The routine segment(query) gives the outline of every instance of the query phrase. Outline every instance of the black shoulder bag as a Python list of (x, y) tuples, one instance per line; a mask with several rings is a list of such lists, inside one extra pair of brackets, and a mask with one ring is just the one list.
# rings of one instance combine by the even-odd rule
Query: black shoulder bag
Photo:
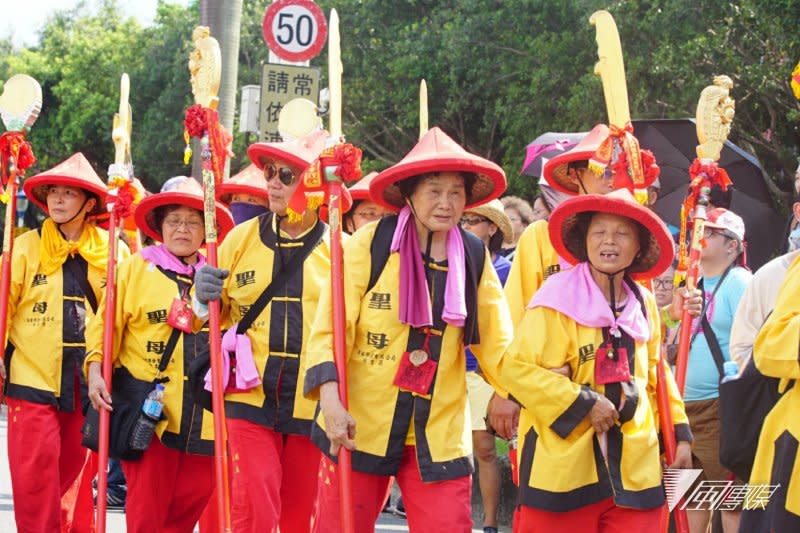
[[(302, 248), (296, 252), (249, 308), (238, 324), (236, 333), (240, 335), (246, 333), (258, 316), (262, 313), (277, 291), (285, 286), (291, 276), (301, 268), (304, 261), (321, 241), (326, 224), (318, 223), (309, 235), (308, 239)], [(196, 403), (207, 410), (212, 411), (211, 392), (205, 389), (205, 377), (210, 367), (210, 353), (207, 348), (191, 362), (187, 371), (189, 386)]]
[[(114, 370), (112, 381), (112, 401), (113, 409), (110, 413), (109, 442), (109, 456), (116, 459), (135, 460), (141, 458), (142, 452), (132, 450), (129, 444), (131, 433), (141, 411), (143, 403), (156, 384), (166, 382), (169, 378), (158, 378), (152, 381), (145, 381), (135, 378), (126, 367), (122, 366)], [(82, 430), (83, 436), (82, 445), (96, 452), (99, 447), (99, 412), (91, 406), (87, 412), (85, 423)], [(166, 368), (176, 347), (182, 332), (173, 328), (158, 366), (158, 375), (162, 374)]]

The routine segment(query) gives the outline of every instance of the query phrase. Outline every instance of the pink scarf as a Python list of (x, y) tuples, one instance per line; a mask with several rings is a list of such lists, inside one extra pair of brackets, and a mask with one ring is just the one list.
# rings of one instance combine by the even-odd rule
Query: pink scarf
[(140, 253), (145, 260), (162, 268), (185, 276), (193, 277), (196, 270), (203, 266), (206, 261), (204, 256), (198, 252), (197, 257), (197, 261), (195, 265), (188, 265), (170, 252), (169, 252), (164, 244), (160, 244), (143, 248)]
[(632, 290), (627, 284), (623, 282), (623, 290), (627, 296), (627, 301), (619, 317), (615, 319), (614, 315), (604, 295), (592, 277), (589, 264), (585, 262), (551, 276), (536, 293), (527, 308), (547, 307), (563, 314), (583, 326), (600, 328), (609, 327), (612, 335), (619, 336), (621, 329), (638, 342), (647, 342), (650, 338), (651, 329), (648, 320), (643, 313), (639, 302)]
[[(400, 253), (400, 291), (399, 318), (402, 323), (415, 327), (432, 326), (433, 322), (429, 288), (425, 274), (425, 270), (413, 216), (410, 207), (406, 206), (400, 211), (390, 250)], [(445, 288), (442, 319), (452, 326), (463, 327), (467, 315), (465, 295), (465, 258), (464, 245), (458, 227), (454, 227), (449, 230), (447, 237), (447, 253), (448, 269)]]
[[(247, 334), (236, 335), (236, 323), (227, 330), (222, 339), (223, 363), (222, 375), (223, 383), (223, 390), (227, 389), (229, 385), (231, 357), (227, 354), (233, 353), (236, 359), (235, 384), (230, 384), (235, 390), (246, 391), (256, 387), (262, 383), (253, 358), (251, 341)], [(205, 390), (212, 391), (211, 373), (210, 368), (205, 377)]]

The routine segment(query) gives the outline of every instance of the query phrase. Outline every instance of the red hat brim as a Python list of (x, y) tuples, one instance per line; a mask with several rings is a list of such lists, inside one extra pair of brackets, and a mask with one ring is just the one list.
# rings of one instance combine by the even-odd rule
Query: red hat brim
[[(136, 224), (144, 234), (159, 242), (163, 241), (160, 228), (155, 227), (155, 210), (159, 207), (170, 205), (188, 207), (204, 213), (204, 203), (203, 198), (198, 196), (176, 191), (171, 191), (152, 195), (142, 200), (136, 208), (135, 215)], [(234, 220), (229, 210), (221, 205), (216, 205), (216, 218), (220, 241), (234, 226)]]
[[(674, 259), (674, 244), (671, 234), (662, 220), (651, 210), (635, 202), (632, 195), (627, 189), (621, 189), (605, 195), (585, 195), (571, 198), (565, 201), (551, 213), (548, 226), (551, 241), (558, 255), (573, 265), (582, 261), (577, 257), (580, 252), (567, 244), (566, 234), (574, 225), (579, 213), (605, 213), (621, 216), (637, 222), (647, 230), (650, 236), (650, 252), (647, 258), (636, 259), (627, 272), (636, 280), (648, 280), (657, 277), (669, 268)], [(583, 245), (585, 248), (585, 235)]]
[(579, 193), (579, 188), (568, 179), (568, 165), (574, 162), (587, 161), (593, 157), (602, 143), (610, 134), (608, 126), (598, 123), (580, 142), (571, 149), (548, 160), (545, 164), (543, 170), (543, 177), (552, 188), (560, 192), (574, 196)]
[(237, 194), (245, 194), (268, 199), (268, 194), (263, 189), (243, 184), (223, 183), (225, 182), (216, 186), (215, 192), (217, 199), (227, 204), (230, 204), (232, 195)]
[(472, 173), (478, 177), (473, 187), (467, 208), (478, 206), (501, 196), (506, 188), (505, 174), (501, 167), (490, 161), (469, 153), (436, 126), (426, 133), (413, 149), (398, 163), (377, 175), (370, 185), (370, 196), (373, 201), (393, 211), (399, 211), (406, 204), (396, 183), (409, 178), (429, 173), (452, 172)]
[(23, 184), (23, 190), (28, 199), (48, 214), (47, 201), (47, 187), (54, 185), (60, 185), (79, 188), (97, 196), (98, 200), (97, 204), (89, 215), (95, 216), (106, 212), (106, 198), (108, 190), (105, 184), (99, 177), (83, 154), (79, 152), (50, 169), (26, 179)]

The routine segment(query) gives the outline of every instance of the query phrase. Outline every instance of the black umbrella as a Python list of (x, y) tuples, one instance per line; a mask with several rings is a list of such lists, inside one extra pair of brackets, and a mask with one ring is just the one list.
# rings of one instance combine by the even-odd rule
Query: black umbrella
[[(748, 265), (755, 270), (771, 258), (780, 244), (784, 224), (776, 210), (760, 164), (756, 158), (730, 142), (726, 142), (718, 162), (727, 172), (733, 183), (734, 189), (730, 209), (744, 219), (747, 244)], [(641, 147), (652, 151), (661, 169), (661, 191), (654, 209), (665, 221), (675, 226), (680, 227), (680, 208), (686, 195), (689, 181), (688, 167), (695, 158), (697, 141), (695, 121), (690, 119), (668, 120), (633, 120), (634, 134), (638, 139)]]

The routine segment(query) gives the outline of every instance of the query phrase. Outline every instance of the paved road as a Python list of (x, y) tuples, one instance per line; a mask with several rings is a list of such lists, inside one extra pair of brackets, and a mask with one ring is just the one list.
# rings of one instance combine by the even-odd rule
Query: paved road
[[(2, 412), (0, 416), (0, 533), (17, 533), (14, 523), (11, 485), (8, 467), (6, 439), (7, 426), (5, 405), (1, 405)], [(383, 513), (379, 521), (375, 532), (382, 533), (406, 532), (409, 530), (404, 519)], [(110, 511), (107, 523), (107, 533), (125, 533), (125, 521), (123, 512)], [(475, 533), (481, 533), (476, 528)]]

